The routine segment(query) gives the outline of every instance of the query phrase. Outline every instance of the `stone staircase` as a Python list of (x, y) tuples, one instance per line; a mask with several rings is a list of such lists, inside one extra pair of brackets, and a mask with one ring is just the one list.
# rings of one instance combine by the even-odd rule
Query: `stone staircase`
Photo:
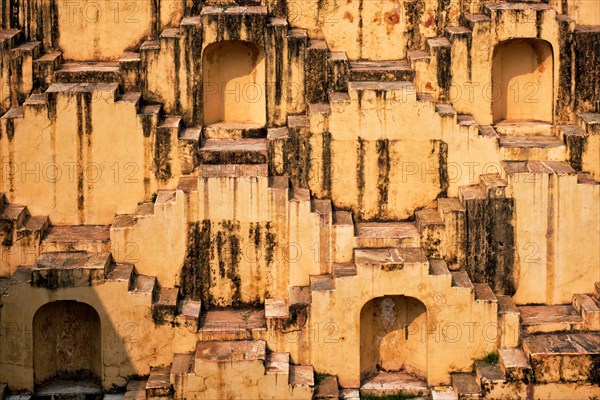
[(26, 206), (8, 203), (5, 193), (0, 193), (0, 219), (2, 239), (2, 262), (0, 265), (0, 278), (6, 278), (12, 275), (16, 269), (16, 265), (32, 263), (39, 253), (39, 249), (40, 241), (47, 229), (49, 224), (48, 218), (44, 216), (32, 216)]
[[(224, 340), (222, 341), (199, 341), (193, 353), (180, 353), (174, 354), (172, 363), (166, 367), (152, 367), (147, 380), (133, 380), (128, 382), (125, 394), (116, 396), (122, 399), (184, 399), (192, 393), (202, 394), (210, 398), (225, 398), (243, 387), (248, 397), (271, 399), (283, 398), (298, 399), (311, 399), (313, 394), (314, 380), (314, 373), (311, 366), (291, 364), (289, 353), (272, 352), (267, 349), (265, 340)], [(227, 379), (227, 383), (223, 380), (215, 381), (214, 374), (219, 370), (223, 379)], [(113, 399), (115, 395), (105, 395), (104, 399)], [(246, 386), (250, 380), (254, 385)]]
[(594, 293), (573, 295), (573, 305), (527, 305), (517, 306), (509, 296), (498, 296), (498, 318), (499, 330), (497, 359), (475, 361), (472, 373), (458, 373), (452, 375), (453, 391), (447, 393), (448, 399), (511, 398), (523, 398), (527, 397), (540, 398), (548, 395), (553, 390), (563, 393), (566, 389), (574, 392), (577, 397), (594, 396), (596, 365), (593, 360), (600, 354), (600, 341), (598, 333), (600, 326), (600, 293), (597, 289)]

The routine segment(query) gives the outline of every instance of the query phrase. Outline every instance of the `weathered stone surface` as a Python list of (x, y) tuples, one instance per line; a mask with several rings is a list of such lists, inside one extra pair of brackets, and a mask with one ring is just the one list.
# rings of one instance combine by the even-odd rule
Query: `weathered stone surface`
[(398, 372), (381, 372), (366, 381), (361, 386), (360, 391), (362, 395), (369, 395), (378, 397), (400, 395), (426, 396), (430, 393), (426, 383), (409, 374)]
[(543, 334), (525, 337), (523, 341), (523, 348), (525, 352), (531, 359), (535, 379), (539, 382), (584, 381), (596, 382), (598, 371), (597, 359), (600, 354), (600, 337), (594, 333), (558, 333), (554, 334)]
[(198, 368), (198, 363), (209, 363), (213, 362), (220, 363), (228, 363), (259, 360), (264, 361), (266, 358), (266, 343), (263, 341), (208, 341), (206, 342), (198, 342), (195, 353), (196, 367)]
[(524, 381), (528, 382), (532, 378), (531, 373), (531, 366), (523, 350), (519, 348), (508, 348), (504, 349), (499, 349), (499, 358), (501, 367), (506, 376), (507, 380), (512, 381)]
[(326, 376), (323, 380), (316, 385), (314, 397), (316, 399), (339, 399), (339, 391), (338, 384), (336, 376)]
[(583, 324), (583, 320), (579, 312), (571, 305), (559, 305), (555, 306), (518, 306), (521, 319), (521, 323), (524, 333), (530, 333), (565, 331), (578, 330), (582, 328)]
[(238, 340), (251, 339), (255, 333), (266, 330), (265, 314), (264, 310), (247, 308), (245, 309), (211, 310), (203, 313), (200, 320), (199, 335), (204, 340)]
[(376, 223), (356, 223), (356, 228), (355, 247), (360, 248), (381, 248), (385, 247), (418, 246), (420, 243), (420, 236), (415, 225), (411, 223)]
[(452, 376), (452, 382), (455, 389), (458, 394), (458, 399), (479, 399), (481, 396), (481, 388), (477, 381), (476, 377), (472, 374), (462, 373), (453, 373)]
[(89, 286), (97, 284), (103, 283), (108, 271), (111, 261), (111, 257), (110, 253), (67, 252), (58, 252), (54, 253), (45, 253), (39, 256), (32, 270), (33, 274), (32, 285), (40, 287), (44, 287), (51, 290), (67, 287)]

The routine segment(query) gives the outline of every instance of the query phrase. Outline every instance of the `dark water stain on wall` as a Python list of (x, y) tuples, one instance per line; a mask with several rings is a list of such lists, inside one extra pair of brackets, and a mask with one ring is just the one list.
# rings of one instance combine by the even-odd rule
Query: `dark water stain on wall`
[(358, 217), (362, 218), (363, 214), (361, 210), (363, 209), (363, 204), (365, 185), (365, 163), (366, 141), (359, 137), (357, 143), (357, 160), (356, 171), (358, 196), (357, 200), (358, 208)]
[(581, 28), (575, 31), (574, 47), (575, 59), (575, 91), (576, 95), (575, 99), (577, 112), (599, 112), (596, 109), (596, 103), (600, 98), (600, 30)]
[(210, 293), (211, 281), (210, 261), (211, 257), (211, 245), (210, 241), (211, 229), (211, 223), (207, 220), (200, 222), (195, 222), (188, 224), (188, 237), (186, 247), (186, 253), (181, 273), (181, 291), (184, 296), (196, 300), (201, 300), (204, 309), (207, 309), (214, 299)]
[(330, 132), (324, 132), (322, 135), (323, 150), (322, 157), (322, 178), (321, 187), (323, 192), (323, 196), (327, 197), (331, 197), (332, 175), (331, 154), (332, 136)]
[(466, 201), (466, 228), (467, 244), (466, 248), (467, 260), (466, 269), (473, 282), (487, 283), (495, 293), (509, 295), (513, 295), (516, 289), (514, 278), (514, 228), (511, 224), (514, 210), (514, 199), (506, 198), (487, 198), (485, 199), (474, 199)]
[(377, 218), (381, 219), (384, 218), (387, 213), (388, 197), (388, 193), (390, 181), (390, 157), (389, 140), (385, 139), (378, 139), (376, 145), (377, 150), (378, 176), (377, 182), (378, 188), (378, 213)]
[(438, 155), (438, 166), (439, 172), (440, 192), (438, 197), (447, 197), (447, 192), (449, 185), (448, 162), (448, 145), (446, 142), (439, 140), (434, 140), (434, 151), (437, 151)]

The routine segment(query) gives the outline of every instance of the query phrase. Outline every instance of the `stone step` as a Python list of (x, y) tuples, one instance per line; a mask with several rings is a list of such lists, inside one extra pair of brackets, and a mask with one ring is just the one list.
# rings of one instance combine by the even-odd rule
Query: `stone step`
[(480, 283), (473, 283), (475, 298), (476, 302), (477, 301), (488, 303), (497, 303), (497, 299), (492, 290), (488, 284)]
[(15, 50), (19, 55), (21, 57), (29, 57), (30, 60), (38, 59), (42, 51), (42, 43), (39, 41), (30, 41), (22, 44), (15, 48)]
[(325, 200), (317, 199), (312, 199), (311, 206), (311, 211), (314, 213), (321, 215), (326, 215), (333, 216), (333, 214), (332, 203), (330, 199), (323, 199)]
[(381, 98), (380, 92), (381, 93), (385, 92), (387, 101), (395, 101), (403, 103), (416, 102), (416, 89), (413, 83), (408, 81), (383, 82), (371, 81), (350, 81), (348, 84), (348, 88), (350, 100), (354, 99), (356, 101), (360, 99), (366, 100), (370, 97), (374, 99)]
[(600, 301), (594, 294), (575, 294), (573, 297), (573, 306), (579, 313), (582, 316), (584, 329), (600, 331)]
[(288, 290), (288, 294), (289, 304), (299, 304), (297, 305), (303, 304), (308, 305), (312, 303), (312, 294), (309, 286), (291, 286)]
[(194, 332), (198, 331), (200, 325), (200, 321), (202, 306), (200, 300), (195, 300), (186, 298), (184, 299), (180, 299), (178, 303), (176, 319), (175, 322), (181, 325), (188, 327), (189, 330)]
[(290, 316), (290, 312), (288, 303), (286, 299), (280, 298), (269, 298), (265, 300), (264, 306), (265, 314), (265, 318), (269, 327), (275, 329), (283, 325)]
[(600, 182), (594, 179), (591, 174), (582, 172), (578, 172), (577, 174), (578, 180), (578, 184), (585, 185), (591, 185), (593, 186), (600, 185)]
[(0, 42), (4, 48), (12, 48), (16, 46), (20, 42), (23, 32), (17, 29), (2, 29), (0, 32)]
[(547, 161), (538, 160), (516, 161), (511, 161), (505, 160), (503, 163), (503, 167), (507, 174), (510, 176), (518, 174), (545, 174), (550, 175), (554, 174), (561, 175), (577, 175), (577, 173), (567, 162), (561, 161)]
[(305, 75), (311, 79), (305, 79), (305, 94), (307, 103), (317, 103), (327, 101), (327, 83), (326, 81), (328, 73), (327, 63), (328, 53), (328, 48), (325, 40), (309, 38), (305, 54)]
[(479, 176), (480, 181), (479, 185), (483, 191), (486, 196), (492, 198), (500, 198), (505, 197), (505, 190), (508, 184), (506, 180), (498, 173), (494, 173), (490, 174), (483, 174)]
[(483, 13), (491, 18), (495, 14), (507, 12), (534, 13), (537, 11), (542, 11), (551, 10), (552, 8), (546, 4), (540, 3), (538, 1), (518, 0), (512, 0), (511, 2), (501, 3), (487, 2), (483, 4)]
[(339, 399), (339, 388), (338, 383), (337, 376), (327, 375), (329, 376), (324, 377), (321, 381), (317, 383), (315, 388), (314, 399)]
[(62, 53), (58, 51), (42, 54), (40, 57), (33, 60), (33, 76), (35, 84), (42, 90), (44, 90), (52, 84), (54, 73), (60, 66), (63, 61)]
[(576, 382), (589, 381), (594, 382), (597, 377), (597, 361), (600, 356), (600, 336), (596, 333), (585, 333), (565, 333), (543, 334), (528, 336), (523, 338), (523, 349), (525, 353), (531, 360), (534, 376), (537, 382), (541, 383), (560, 382)]
[(268, 162), (268, 146), (267, 139), (206, 139), (200, 149), (200, 161), (204, 164), (264, 164)]
[(310, 275), (310, 285), (311, 291), (330, 291), (335, 290), (335, 280), (332, 275)]
[(483, 138), (486, 138), (499, 140), (499, 136), (495, 129), (491, 125), (487, 125), (481, 126), (481, 124), (478, 128), (478, 135)]
[(517, 347), (520, 342), (520, 313), (513, 299), (509, 296), (497, 295), (498, 305), (498, 323), (499, 327), (498, 344), (499, 348), (506, 348)]
[(356, 276), (357, 274), (356, 264), (353, 261), (345, 263), (333, 263), (333, 278), (335, 279)]
[[(118, 96), (118, 92), (119, 84), (112, 82), (107, 83), (103, 82), (86, 82), (84, 83), (52, 83), (46, 91), (45, 93), (49, 103), (51, 98), (54, 99), (59, 94), (67, 94), (71, 96), (74, 94), (88, 94), (91, 96), (90, 100), (95, 101), (100, 101), (100, 99), (108, 98), (112, 98), (113, 102), (117, 100)], [(101, 95), (97, 94), (99, 93), (104, 93)]]
[(540, 136), (553, 137), (554, 133), (554, 126), (550, 123), (538, 121), (521, 121), (505, 120), (495, 124), (494, 128), (500, 136), (511, 137), (529, 137), (531, 136), (536, 137)]
[(411, 69), (407, 60), (392, 60), (388, 61), (349, 61), (349, 73), (350, 81), (367, 81), (386, 82), (411, 81), (414, 79), (415, 71)]
[(54, 82), (59, 83), (108, 83), (110, 82), (121, 83), (122, 80), (120, 72), (119, 62), (101, 61), (88, 61), (84, 62), (64, 62), (54, 73)]
[(476, 378), (474, 374), (470, 373), (451, 373), (452, 382), (454, 389), (458, 396), (458, 399), (481, 399), (481, 387), (478, 383)]
[(156, 52), (160, 51), (160, 40), (146, 40), (141, 44), (139, 48), (140, 55), (143, 59), (145, 53), (152, 52)]
[(472, 291), (474, 290), (474, 286), (466, 271), (461, 270), (459, 271), (451, 271), (452, 279), (452, 287), (468, 289)]
[(476, 361), (474, 364), (474, 370), (477, 382), (484, 393), (488, 393), (495, 385), (505, 383), (506, 377), (500, 365), (496, 364), (491, 364), (487, 362), (483, 361)]
[(434, 106), (436, 101), (435, 97), (432, 93), (422, 92), (417, 92), (417, 101), (419, 102), (423, 102), (428, 103)]
[[(600, 113), (581, 113), (577, 115), (579, 124), (588, 134), (592, 134), (597, 131), (600, 126)], [(587, 28), (592, 28), (588, 26)], [(577, 31), (577, 26), (576, 29)]]
[(203, 133), (203, 137), (207, 139), (231, 139), (254, 138), (267, 138), (267, 128), (263, 125), (250, 122), (217, 122), (204, 127)]
[(198, 176), (181, 176), (178, 181), (177, 190), (179, 190), (187, 194), (194, 192), (198, 190)]
[(452, 276), (445, 260), (436, 258), (429, 258), (429, 274), (435, 276), (444, 276), (451, 280)]
[(407, 268), (411, 270), (415, 269), (423, 271), (423, 274), (427, 274), (429, 270), (429, 263), (427, 259), (425, 251), (421, 248), (411, 247), (405, 248), (396, 247), (392, 248), (355, 249), (355, 258), (357, 267), (368, 268), (378, 268), (384, 271), (393, 271), (405, 269)]
[(419, 247), (421, 240), (420, 235), (415, 224), (407, 222), (365, 222), (356, 224), (355, 243), (355, 248), (371, 248), (408, 247)]
[(42, 241), (41, 252), (72, 252), (76, 251), (99, 252), (106, 252), (111, 250), (110, 235), (110, 225), (66, 225), (62, 226), (50, 226), (47, 231)]
[(445, 249), (443, 256), (448, 263), (448, 267), (452, 270), (457, 270), (464, 264), (466, 256), (466, 208), (458, 198), (439, 198), (437, 201), (437, 208), (443, 222), (446, 240)]
[(231, 309), (211, 310), (205, 312), (201, 315), (197, 337), (202, 341), (212, 341), (219, 340), (223, 341), (230, 340), (249, 340), (258, 336), (267, 329), (264, 308), (245, 308)]
[(139, 113), (142, 105), (142, 96), (141, 92), (128, 91), (123, 93), (118, 96), (117, 103), (125, 103), (133, 105), (136, 113)]
[(6, 204), (2, 209), (0, 213), (0, 220), (8, 222), (13, 225), (13, 228), (19, 228), (24, 226), (24, 223), (28, 216), (28, 212), (27, 207), (23, 205), (13, 204)]
[(159, 324), (168, 323), (173, 323), (176, 317), (179, 297), (179, 288), (161, 287), (156, 290), (156, 294), (152, 304), (152, 317), (155, 322)]
[(470, 185), (460, 186), (458, 189), (458, 197), (462, 204), (466, 204), (467, 201), (476, 200), (482, 200), (487, 199), (486, 195), (479, 184)]
[(447, 104), (437, 103), (435, 106), (435, 111), (439, 116), (444, 117), (457, 118), (458, 116), (457, 111), (451, 105)]
[(568, 125), (561, 125), (556, 127), (559, 139), (560, 139), (567, 143), (570, 141), (573, 141), (583, 139), (587, 137), (587, 132), (578, 125), (574, 124)]
[(499, 143), (501, 150), (501, 157), (505, 160), (544, 160), (561, 161), (565, 159), (566, 155), (566, 146), (561, 140), (553, 136), (501, 136), (499, 138)]
[(444, 31), (445, 36), (451, 43), (458, 39), (462, 39), (462, 38), (466, 39), (471, 37), (472, 32), (469, 28), (465, 26), (460, 25), (458, 26), (452, 26), (446, 27), (445, 32)]
[(279, 375), (284, 376), (286, 380), (289, 380), (290, 368), (290, 354), (286, 352), (271, 352), (267, 354), (265, 366), (267, 375)]
[(159, 398), (168, 398), (171, 393), (170, 372), (171, 367), (152, 367), (146, 384), (146, 396), (148, 399)]
[(347, 84), (349, 76), (349, 62), (346, 53), (342, 51), (333, 51), (329, 53), (327, 61), (328, 71), (328, 78), (330, 90), (335, 91), (347, 91)]
[(293, 387), (304, 387), (306, 388), (314, 386), (314, 371), (312, 365), (290, 365), (290, 371), (289, 384)]
[(437, 209), (423, 209), (415, 212), (416, 226), (421, 235), (422, 246), (425, 250), (428, 256), (428, 257), (443, 258), (446, 250), (446, 244), (445, 225)]
[(430, 55), (428, 51), (424, 50), (414, 50), (412, 51), (408, 51), (407, 54), (407, 60), (409, 61), (410, 65), (414, 67), (414, 63), (423, 61), (428, 63), (430, 59)]
[(451, 386), (436, 386), (430, 389), (431, 393), (431, 400), (458, 400), (458, 396), (453, 387)]
[(334, 211), (332, 221), (333, 225), (332, 235), (334, 246), (334, 255), (333, 260), (334, 262), (343, 264), (352, 262), (354, 243), (354, 233), (355, 229), (351, 211)]
[(54, 379), (36, 388), (34, 398), (41, 400), (68, 399), (97, 399), (103, 397), (103, 391), (102, 387), (98, 382), (84, 378), (80, 380), (62, 379)]
[(553, 332), (565, 332), (583, 329), (583, 319), (578, 311), (571, 305), (534, 305), (532, 306), (518, 306), (521, 322), (521, 327), (524, 334), (544, 333)]
[(111, 266), (110, 272), (107, 274), (106, 279), (108, 281), (121, 281), (128, 282), (129, 286), (128, 289), (130, 290), (133, 284), (133, 280), (135, 275), (135, 269), (132, 264), (122, 263), (116, 263)]
[(130, 293), (150, 295), (153, 299), (157, 289), (157, 281), (155, 276), (141, 275), (136, 275), (131, 286)]
[(449, 41), (446, 37), (435, 37), (427, 39), (426, 44), (426, 51), (432, 52), (430, 51), (437, 48), (446, 48), (451, 47), (451, 43)]
[(154, 208), (159, 207), (163, 205), (170, 204), (175, 204), (176, 202), (176, 191), (174, 190), (161, 190), (157, 192), (157, 194), (156, 198), (154, 202)]
[(528, 358), (521, 348), (507, 348), (498, 350), (499, 358), (499, 364), (508, 381), (523, 381), (528, 382), (531, 378), (532, 369)]
[(110, 267), (112, 258), (110, 252), (53, 252), (49, 253), (42, 253), (37, 259), (32, 269), (32, 285), (51, 289), (86, 286), (90, 286), (103, 283)]
[(398, 396), (420, 396), (425, 397), (429, 395), (429, 389), (425, 382), (405, 372), (379, 372), (378, 374), (368, 379), (361, 385), (360, 394), (365, 397), (369, 396), (375, 398), (389, 396), (389, 397)]
[(146, 400), (146, 385), (148, 383), (144, 380), (130, 380), (127, 384), (124, 399), (127, 400)]
[(250, 361), (255, 361), (264, 362), (266, 359), (266, 342), (262, 340), (238, 340), (234, 341), (198, 341), (196, 347), (194, 356), (195, 358), (195, 371), (202, 371), (203, 364), (223, 363), (232, 364), (240, 362), (246, 363)]

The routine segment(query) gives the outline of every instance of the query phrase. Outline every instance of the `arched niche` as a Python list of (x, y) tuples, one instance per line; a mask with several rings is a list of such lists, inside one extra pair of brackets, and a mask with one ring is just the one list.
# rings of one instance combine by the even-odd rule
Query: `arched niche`
[(362, 307), (360, 319), (360, 359), (361, 381), (381, 371), (395, 372), (400, 371), (412, 374), (422, 379), (426, 379), (427, 363), (427, 310), (424, 304), (417, 299), (400, 295), (379, 297), (371, 300)]
[(33, 318), (33, 331), (34, 381), (36, 386), (54, 379), (71, 380), (92, 380), (100, 383), (102, 377), (101, 326), (99, 315), (94, 308), (87, 304), (74, 301), (55, 301), (40, 307)]
[(210, 45), (204, 50), (202, 63), (203, 73), (204, 124), (209, 125), (219, 123), (232, 123), (264, 126), (266, 122), (265, 56), (263, 50), (255, 44), (246, 41), (228, 40), (214, 43)]
[(546, 41), (538, 39), (512, 39), (498, 44), (494, 49), (492, 71), (492, 107), (494, 123), (505, 121), (539, 121), (552, 123), (553, 119), (553, 53), (551, 45)]

